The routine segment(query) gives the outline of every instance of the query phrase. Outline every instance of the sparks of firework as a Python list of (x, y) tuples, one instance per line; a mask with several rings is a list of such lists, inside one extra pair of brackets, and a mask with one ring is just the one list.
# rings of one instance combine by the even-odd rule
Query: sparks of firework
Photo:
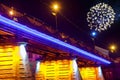
[(89, 29), (93, 29), (100, 32), (108, 29), (108, 27), (112, 26), (110, 25), (114, 23), (115, 15), (115, 13), (111, 6), (107, 5), (109, 4), (102, 3), (100, 3), (90, 8), (90, 10), (87, 14), (87, 21), (89, 24), (87, 25), (91, 28)]

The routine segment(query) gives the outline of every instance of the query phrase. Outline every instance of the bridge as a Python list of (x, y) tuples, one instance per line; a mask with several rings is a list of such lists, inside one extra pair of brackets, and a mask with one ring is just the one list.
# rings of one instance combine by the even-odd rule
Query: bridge
[[(102, 77), (111, 71), (109, 70), (105, 72), (109, 65), (110, 66), (113, 62), (113, 60), (108, 56), (101, 53), (90, 47), (94, 47), (92, 46), (87, 46), (87, 44), (81, 43), (81, 42), (70, 37), (61, 32), (57, 32), (51, 28), (51, 27), (40, 20), (31, 16), (24, 14), (14, 10), (15, 14), (13, 15), (8, 15), (8, 10), (12, 9), (2, 4), (0, 4), (0, 58), (0, 71), (1, 69), (0, 76), (0, 80), (83, 80), (81, 79), (86, 80), (90, 79), (91, 80), (103, 80), (109, 77)], [(102, 70), (103, 72), (105, 74), (102, 74)]]

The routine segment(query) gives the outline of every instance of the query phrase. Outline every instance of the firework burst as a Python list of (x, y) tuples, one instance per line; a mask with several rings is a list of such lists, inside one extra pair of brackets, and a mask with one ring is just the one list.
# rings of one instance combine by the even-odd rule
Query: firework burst
[(87, 21), (89, 24), (87, 25), (91, 28), (89, 29), (94, 29), (95, 31), (99, 31), (100, 32), (108, 29), (111, 25), (112, 24), (114, 23), (115, 15), (115, 13), (111, 6), (107, 5), (109, 4), (102, 3), (100, 3), (90, 8), (90, 10), (87, 14)]

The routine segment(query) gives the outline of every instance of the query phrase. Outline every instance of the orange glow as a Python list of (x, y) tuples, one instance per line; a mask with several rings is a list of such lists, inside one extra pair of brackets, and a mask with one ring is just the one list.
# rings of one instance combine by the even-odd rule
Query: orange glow
[(56, 3), (53, 4), (53, 9), (54, 11), (58, 11), (59, 9), (59, 5)]
[(112, 44), (109, 49), (110, 49), (111, 53), (112, 52), (116, 51), (117, 48), (115, 44)]
[[(19, 59), (16, 55), (15, 57), (15, 53), (18, 53), (18, 47), (14, 47), (10, 45), (5, 45), (7, 46), (0, 46), (0, 66), (1, 64), (0, 69), (1, 69), (0, 74), (4, 74), (5, 75), (0, 75), (0, 78), (11, 77), (12, 76), (13, 78), (15, 74), (16, 75), (15, 71), (16, 73), (16, 61)], [(8, 75), (5, 73), (11, 73), (11, 76), (10, 74)], [(11, 69), (9, 70), (7, 71), (7, 69)], [(6, 70), (6, 71), (4, 70), (5, 68)]]
[[(52, 12), (56, 13), (60, 10), (60, 4), (57, 2), (53, 2), (51, 5)], [(53, 14), (54, 13), (52, 13), (52, 14)]]
[(83, 80), (104, 80), (104, 79), (100, 72), (98, 67), (82, 67), (84, 68), (80, 68), (79, 70)]
[[(19, 46), (9, 45), (3, 45), (5, 46), (0, 46), (0, 71), (1, 69), (0, 74), (0, 79), (9, 80), (13, 80), (17, 79), (18, 80), (23, 80), (19, 78), (22, 76), (27, 76), (31, 75), (30, 72), (31, 74), (29, 67), (30, 66), (25, 65), (27, 66), (24, 66), (23, 61), (21, 60), (23, 60), (20, 54), (20, 47)], [(28, 61), (26, 61), (26, 64), (28, 64)], [(25, 72), (29, 74), (27, 74), (23, 73)], [(29, 80), (27, 77), (26, 80)], [(19, 73), (21, 72), (24, 74)]]
[(13, 10), (10, 10), (9, 13), (10, 15), (14, 15), (14, 14)]
[[(39, 79), (44, 80), (48, 79), (57, 80), (64, 80), (62, 79), (67, 80), (77, 80), (76, 77), (76, 72), (74, 70), (73, 64), (73, 60), (55, 60), (57, 61), (53, 60), (52, 61), (48, 61), (40, 62), (40, 68), (38, 72), (36, 74), (36, 79), (39, 80)], [(75, 67), (75, 68), (79, 69), (76, 67)]]

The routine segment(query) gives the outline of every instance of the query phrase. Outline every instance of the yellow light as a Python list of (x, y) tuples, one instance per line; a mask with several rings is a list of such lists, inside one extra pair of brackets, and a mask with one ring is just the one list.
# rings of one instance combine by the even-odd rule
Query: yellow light
[(14, 15), (14, 14), (13, 10), (10, 10), (9, 13), (10, 15)]
[(59, 5), (57, 3), (53, 5), (53, 9), (56, 11), (58, 11), (59, 7)]
[[(54, 80), (52, 79), (57, 80), (63, 79), (62, 80), (64, 79), (65, 80), (73, 80), (72, 78), (74, 77), (74, 80), (77, 80), (77, 79), (76, 79), (78, 74), (77, 71), (78, 73), (77, 69), (78, 70), (77, 64), (75, 60), (70, 60), (64, 59), (62, 60), (57, 60), (45, 61), (41, 61), (39, 65), (39, 70), (36, 72), (35, 77), (36, 75), (36, 80), (40, 80), (41, 79), (42, 80), (51, 79)], [(78, 80), (81, 80), (79, 78)]]
[(110, 47), (110, 51), (112, 52), (116, 51), (117, 48), (116, 45), (112, 44)]
[(115, 50), (116, 47), (113, 45), (111, 47), (112, 50)]
[(51, 8), (53, 12), (58, 12), (60, 8), (60, 4), (59, 6), (58, 2), (53, 2)]
[(104, 80), (102, 73), (101, 71), (100, 73), (101, 68), (99, 67), (83, 67), (79, 68), (80, 73), (83, 80)]

